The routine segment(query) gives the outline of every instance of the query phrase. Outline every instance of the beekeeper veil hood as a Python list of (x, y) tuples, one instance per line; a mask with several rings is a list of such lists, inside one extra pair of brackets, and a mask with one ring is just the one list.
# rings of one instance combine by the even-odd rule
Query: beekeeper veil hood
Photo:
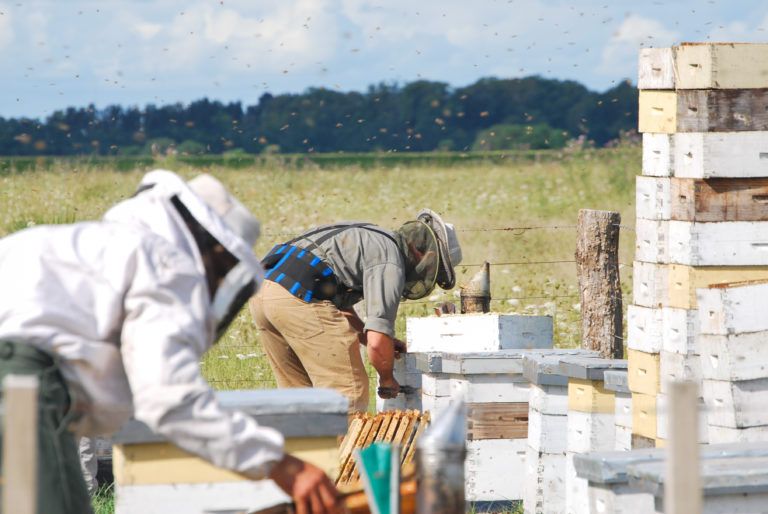
[(405, 223), (397, 232), (400, 237), (401, 248), (406, 256), (406, 276), (403, 296), (407, 299), (418, 299), (427, 296), (437, 284), (443, 289), (450, 289), (454, 287), (456, 281), (454, 267), (462, 260), (461, 250), (454, 226), (444, 222), (440, 216), (428, 209), (424, 209), (418, 213), (416, 220)]
[(206, 276), (215, 326), (212, 330), (216, 340), (220, 337), (248, 299), (255, 293), (263, 278), (263, 269), (251, 249), (259, 234), (259, 223), (247, 209), (229, 193), (221, 183), (210, 175), (201, 175), (187, 182), (173, 172), (155, 169), (144, 176), (134, 196), (117, 204), (106, 213), (105, 220), (139, 225), (161, 236), (193, 257), (201, 273)]

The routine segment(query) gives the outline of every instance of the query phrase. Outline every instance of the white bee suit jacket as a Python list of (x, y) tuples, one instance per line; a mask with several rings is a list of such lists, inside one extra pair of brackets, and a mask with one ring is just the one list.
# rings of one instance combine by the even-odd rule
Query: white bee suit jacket
[(168, 196), (176, 195), (200, 222), (231, 252), (260, 284), (260, 267), (247, 244), (233, 232), (171, 172), (151, 172), (142, 181), (155, 187), (115, 206), (101, 222), (30, 228), (0, 240), (0, 339), (30, 344), (56, 357), (78, 411), (82, 413), (75, 426), (78, 435), (107, 434), (115, 431), (132, 415), (179, 446), (215, 464), (260, 479), (283, 454), (283, 437), (273, 429), (262, 427), (242, 413), (223, 411), (200, 372), (200, 359), (213, 342), (217, 323), (198, 249)]

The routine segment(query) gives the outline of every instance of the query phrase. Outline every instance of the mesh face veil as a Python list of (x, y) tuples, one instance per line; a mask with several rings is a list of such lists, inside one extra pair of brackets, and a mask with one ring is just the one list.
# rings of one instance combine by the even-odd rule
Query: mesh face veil
[(409, 221), (400, 227), (397, 232), (401, 237), (404, 253), (406, 257), (406, 276), (403, 297), (412, 300), (420, 299), (431, 293), (435, 286), (439, 268), (439, 255), (437, 238), (433, 230), (425, 223), (421, 221)]

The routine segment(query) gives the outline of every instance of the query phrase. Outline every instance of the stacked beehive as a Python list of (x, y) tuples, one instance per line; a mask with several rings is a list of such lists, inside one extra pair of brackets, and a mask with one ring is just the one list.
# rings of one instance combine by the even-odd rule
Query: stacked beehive
[[(511, 349), (542, 349), (551, 348), (553, 343), (553, 321), (551, 316), (528, 316), (509, 314), (488, 313), (483, 314), (449, 315), (407, 318), (406, 328), (409, 353), (413, 355), (425, 355), (432, 352), (451, 354), (483, 352), (492, 352)], [(420, 409), (435, 412), (448, 404), (453, 390), (458, 384), (451, 385), (451, 374), (423, 368), (406, 361), (407, 371), (396, 378), (403, 383), (421, 386)], [(505, 381), (495, 377), (491, 383), (498, 385)], [(408, 403), (407, 408), (419, 408), (416, 404)], [(397, 408), (403, 408), (395, 404), (390, 404)]]
[(576, 357), (565, 357), (560, 360), (560, 372), (568, 378), (568, 400), (565, 477), (566, 495), (566, 514), (578, 514), (584, 512), (588, 501), (588, 485), (586, 480), (577, 476), (574, 464), (574, 455), (596, 451), (614, 450), (616, 442), (615, 397), (612, 391), (604, 389), (604, 372), (611, 369), (626, 369), (627, 362), (623, 360)]
[(408, 348), (416, 357), (416, 366), (422, 373), (422, 409), (437, 415), (453, 396), (461, 396), (467, 404), (468, 437), (465, 470), (467, 500), (475, 503), (478, 509), (493, 505), (498, 509), (505, 502), (522, 499), (525, 473), (526, 440), (528, 429), (528, 403), (530, 387), (522, 374), (522, 360), (526, 353), (552, 347), (553, 322), (551, 316), (528, 316), (489, 313), (483, 314), (447, 315), (406, 319)]
[[(628, 310), (629, 383), (633, 404), (633, 443), (635, 447), (663, 444), (666, 418), (659, 406), (665, 404), (666, 382), (676, 379), (701, 380), (701, 367), (697, 338), (700, 322), (696, 301), (696, 289), (714, 284), (768, 278), (768, 131), (768, 45), (746, 44), (684, 44), (677, 47), (641, 50), (639, 76), (640, 99), (639, 128), (643, 135), (643, 174), (637, 181), (636, 261), (634, 265), (634, 304)], [(705, 424), (699, 432), (705, 442), (708, 437)]]
[(716, 442), (747, 441), (768, 441), (768, 347), (768, 317), (765, 312), (765, 306), (768, 299), (768, 283), (746, 283), (698, 291), (698, 295), (702, 334), (699, 343), (702, 355), (703, 393), (707, 408), (710, 438)]

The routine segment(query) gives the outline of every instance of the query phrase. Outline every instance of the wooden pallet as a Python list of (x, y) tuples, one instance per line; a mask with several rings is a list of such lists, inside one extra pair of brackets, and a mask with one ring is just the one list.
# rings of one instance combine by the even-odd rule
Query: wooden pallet
[(356, 461), (353, 455), (354, 450), (364, 448), (375, 442), (386, 442), (394, 444), (400, 447), (401, 455), (401, 467), (406, 468), (411, 466), (415, 453), (416, 441), (430, 421), (429, 413), (422, 413), (416, 410), (396, 410), (374, 414), (355, 414), (350, 423), (349, 429), (340, 446), (339, 474), (336, 480), (337, 486), (346, 486), (355, 484), (360, 481)]

